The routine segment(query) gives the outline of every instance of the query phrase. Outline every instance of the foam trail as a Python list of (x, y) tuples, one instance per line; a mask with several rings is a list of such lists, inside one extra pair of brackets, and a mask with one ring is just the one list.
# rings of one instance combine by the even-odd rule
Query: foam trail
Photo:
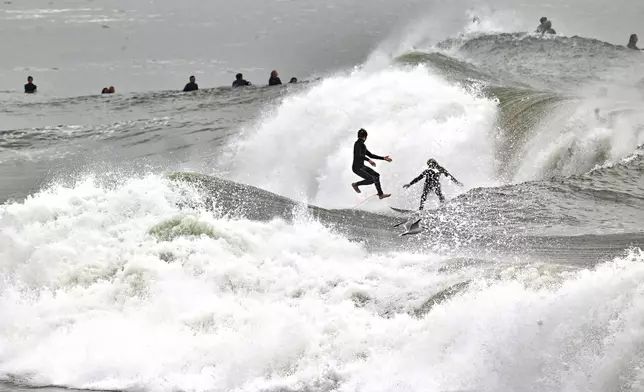
[[(593, 270), (570, 271), (553, 266), (501, 266), (488, 277), (475, 266), (452, 272), (444, 272), (445, 261), (438, 256), (403, 253), (369, 254), (362, 247), (305, 218), (290, 225), (278, 220), (266, 223), (221, 219), (199, 210), (180, 211), (175, 205), (189, 189), (153, 175), (106, 189), (90, 179), (70, 188), (56, 186), (16, 204), (3, 205), (0, 211), (0, 266), (5, 279), (0, 286), (0, 380), (14, 379), (30, 385), (61, 385), (79, 388), (162, 391), (173, 390), (208, 391), (212, 390), (429, 391), (462, 390), (563, 391), (639, 390), (644, 380), (642, 371), (644, 336), (643, 296), (644, 256), (639, 249)], [(184, 228), (192, 226), (205, 235), (168, 236), (161, 242), (149, 233), (150, 228), (171, 219), (182, 220)], [(412, 315), (440, 290), (468, 280), (469, 286), (421, 316)]]
[[(276, 110), (252, 129), (246, 129), (246, 139), (235, 143), (236, 154), (232, 169), (235, 178), (291, 198), (309, 201), (325, 207), (351, 207), (367, 195), (375, 193), (374, 187), (363, 187), (363, 195), (356, 195), (349, 185), (358, 179), (351, 171), (352, 150), (357, 130), (364, 126), (369, 132), (368, 147), (373, 153), (393, 156), (394, 163), (377, 162), (385, 192), (393, 192), (391, 203), (401, 206), (417, 206), (420, 186), (403, 193), (401, 187), (421, 172), (428, 158), (434, 157), (468, 187), (494, 184), (494, 164), (493, 160), (495, 105), (493, 101), (477, 97), (458, 87), (449, 84), (421, 66), (411, 69), (390, 68), (376, 72), (355, 71), (352, 75), (329, 78), (305, 92), (285, 98)], [(446, 193), (451, 197), (461, 190), (446, 184)], [(383, 208), (384, 203), (365, 203), (366, 208)]]

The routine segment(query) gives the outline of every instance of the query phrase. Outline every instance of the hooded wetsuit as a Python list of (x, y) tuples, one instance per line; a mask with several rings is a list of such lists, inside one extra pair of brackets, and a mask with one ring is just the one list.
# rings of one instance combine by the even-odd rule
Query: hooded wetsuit
[(436, 165), (436, 167), (432, 167), (427, 169), (423, 171), (420, 175), (410, 182), (409, 186), (413, 185), (425, 177), (425, 183), (421, 197), (419, 210), (423, 210), (425, 203), (430, 192), (433, 190), (438, 197), (441, 203), (445, 201), (444, 197), (441, 190), (440, 179), (440, 175), (442, 174), (455, 180), (443, 167)]

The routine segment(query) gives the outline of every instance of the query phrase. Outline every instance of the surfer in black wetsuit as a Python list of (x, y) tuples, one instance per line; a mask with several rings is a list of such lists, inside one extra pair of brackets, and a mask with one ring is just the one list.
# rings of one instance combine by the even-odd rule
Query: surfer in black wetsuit
[(249, 86), (252, 84), (251, 83), (243, 79), (243, 75), (242, 73), (238, 73), (236, 76), (236, 80), (232, 83), (232, 86), (233, 88), (238, 87)]
[(535, 33), (539, 33), (544, 34), (547, 29), (546, 28), (547, 17), (541, 17), (540, 20), (540, 25), (536, 28)]
[(638, 38), (637, 34), (631, 34), (629, 41), (627, 45), (627, 48), (635, 50), (640, 50), (640, 49), (638, 46), (637, 48)]
[(544, 24), (544, 30), (542, 33), (542, 35), (547, 34), (556, 34), (556, 32), (552, 27), (552, 22), (549, 20), (547, 20)]
[(194, 76), (190, 76), (189, 81), (189, 83), (184, 87), (183, 92), (187, 92), (196, 91), (198, 90), (198, 84), (196, 84), (196, 80)]
[(271, 76), (270, 76), (268, 85), (270, 86), (281, 85), (282, 83), (278, 73), (275, 69), (271, 72)]
[(427, 162), (428, 168), (422, 172), (419, 176), (412, 180), (409, 184), (406, 184), (402, 187), (406, 189), (416, 183), (425, 177), (425, 183), (422, 195), (421, 197), (419, 210), (423, 210), (427, 198), (432, 189), (438, 197), (442, 204), (445, 200), (441, 190), (440, 179), (440, 175), (443, 174), (457, 184), (462, 186), (463, 184), (458, 181), (433, 159), (429, 159)]
[(388, 156), (382, 157), (371, 153), (366, 147), (365, 142), (368, 135), (366, 129), (360, 129), (358, 132), (358, 138), (354, 145), (354, 149), (352, 169), (353, 172), (365, 180), (356, 183), (352, 183), (352, 187), (357, 193), (361, 193), (359, 186), (374, 184), (377, 190), (379, 198), (383, 199), (391, 196), (391, 194), (384, 194), (381, 188), (380, 179), (380, 175), (372, 169), (365, 166), (364, 162), (367, 161), (373, 166), (377, 165), (369, 158), (390, 162), (393, 160)]
[(36, 92), (37, 91), (37, 87), (34, 83), (33, 85), (33, 77), (31, 76), (29, 76), (27, 80), (29, 82), (28, 83), (24, 85), (24, 92), (28, 94), (32, 94)]

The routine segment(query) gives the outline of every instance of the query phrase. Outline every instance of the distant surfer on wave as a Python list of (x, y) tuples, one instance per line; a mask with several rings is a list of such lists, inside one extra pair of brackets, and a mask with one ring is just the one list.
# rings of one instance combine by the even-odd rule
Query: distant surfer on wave
[(189, 81), (190, 82), (186, 84), (183, 90), (183, 92), (189, 92), (196, 91), (198, 90), (198, 86), (196, 82), (196, 78), (194, 76), (190, 76)]
[(641, 50), (637, 45), (638, 42), (638, 38), (637, 34), (631, 34), (629, 41), (627, 45), (627, 48), (635, 50)]
[(281, 85), (282, 83), (278, 73), (276, 70), (273, 70), (270, 75), (269, 81), (268, 85), (271, 86)]
[(424, 177), (425, 179), (425, 183), (421, 197), (419, 210), (423, 210), (425, 203), (430, 192), (434, 191), (442, 204), (445, 200), (441, 190), (440, 179), (440, 175), (442, 174), (449, 178), (458, 185), (464, 185), (457, 180), (433, 159), (427, 160), (428, 169), (424, 170), (421, 174), (410, 182), (402, 187), (406, 189), (418, 182)]
[(34, 83), (33, 85), (33, 77), (31, 76), (29, 76), (27, 80), (29, 82), (28, 83), (24, 85), (24, 89), (25, 93), (30, 94), (32, 94), (36, 92), (37, 91), (37, 87)]
[(364, 162), (368, 161), (372, 166), (376, 166), (375, 162), (371, 159), (383, 160), (391, 163), (392, 159), (388, 156), (382, 157), (371, 153), (367, 148), (365, 144), (368, 134), (365, 129), (360, 129), (357, 134), (358, 138), (354, 145), (354, 149), (352, 171), (365, 180), (351, 184), (356, 193), (361, 193), (359, 186), (375, 184), (379, 198), (383, 199), (391, 196), (391, 194), (384, 194), (381, 188), (380, 179), (380, 175), (372, 169), (365, 166)]
[(540, 35), (549, 34), (556, 34), (556, 32), (552, 27), (552, 22), (547, 19), (547, 17), (541, 17), (540, 20), (540, 25), (536, 28), (535, 32), (542, 34)]
[(251, 83), (245, 80), (242, 73), (238, 73), (236, 76), (236, 80), (232, 83), (232, 87), (234, 88), (239, 87), (249, 86), (252, 84)]

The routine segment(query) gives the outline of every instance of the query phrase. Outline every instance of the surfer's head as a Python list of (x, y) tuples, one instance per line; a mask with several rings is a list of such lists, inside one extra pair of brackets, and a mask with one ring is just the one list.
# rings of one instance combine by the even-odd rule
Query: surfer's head
[(242, 73), (238, 73), (237, 75), (236, 73), (236, 78), (237, 80), (241, 80), (243, 78), (243, 74)]
[(33, 81), (33, 77), (32, 76), (28, 76), (27, 82), (28, 81), (30, 83), (34, 82)]
[(629, 44), (637, 44), (638, 40), (638, 38), (637, 34), (631, 34), (630, 38), (629, 39)]
[(357, 135), (359, 139), (361, 139), (366, 140), (366, 139), (368, 135), (367, 131), (365, 129), (361, 128), (358, 132)]
[(428, 167), (432, 168), (437, 166), (437, 161), (435, 159), (431, 158), (430, 158), (427, 162)]
[(542, 24), (546, 22), (547, 21), (547, 17), (543, 16), (545, 17), (541, 17), (540, 19), (540, 23)]
[(196, 76), (190, 76), (189, 80), (191, 83), (195, 83), (196, 78), (194, 77)]
[(271, 77), (274, 78), (280, 77), (279, 76), (279, 75), (277, 71), (275, 70), (274, 69), (271, 73)]

